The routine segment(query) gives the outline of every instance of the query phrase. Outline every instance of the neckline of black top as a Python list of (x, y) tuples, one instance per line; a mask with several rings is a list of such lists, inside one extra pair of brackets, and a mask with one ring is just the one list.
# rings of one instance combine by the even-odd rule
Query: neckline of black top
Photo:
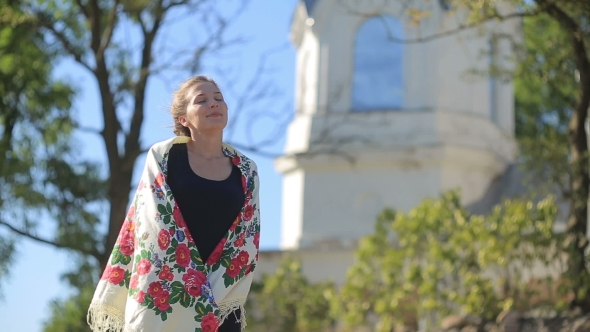
[[(187, 146), (185, 142), (184, 144), (179, 144), (182, 146), (183, 154), (186, 164), (186, 166), (187, 164), (191, 174), (192, 174), (196, 177), (202, 180), (216, 183), (228, 181), (231, 179), (234, 174), (234, 172), (238, 171), (238, 167), (231, 163), (232, 167), (232, 169), (230, 173), (225, 179), (219, 180), (210, 179), (202, 176), (195, 172), (190, 165)], [(229, 160), (229, 157), (225, 157), (228, 158)]]

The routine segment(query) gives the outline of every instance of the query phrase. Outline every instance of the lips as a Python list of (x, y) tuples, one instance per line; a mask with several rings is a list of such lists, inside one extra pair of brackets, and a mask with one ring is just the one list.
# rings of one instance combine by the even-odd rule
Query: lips
[(206, 117), (221, 117), (222, 115), (222, 114), (218, 112), (215, 112), (210, 114)]

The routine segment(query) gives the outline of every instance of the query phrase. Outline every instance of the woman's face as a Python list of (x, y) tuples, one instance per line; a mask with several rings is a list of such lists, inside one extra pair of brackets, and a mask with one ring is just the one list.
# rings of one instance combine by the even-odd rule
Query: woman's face
[(185, 115), (179, 117), (179, 122), (184, 126), (188, 128), (193, 132), (201, 132), (222, 131), (228, 123), (228, 109), (222, 95), (217, 87), (213, 83), (207, 82), (199, 82), (188, 95), (188, 104)]

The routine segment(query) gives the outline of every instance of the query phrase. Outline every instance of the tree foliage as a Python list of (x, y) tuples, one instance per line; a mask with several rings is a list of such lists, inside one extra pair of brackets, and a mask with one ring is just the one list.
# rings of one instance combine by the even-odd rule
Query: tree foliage
[(43, 331), (48, 332), (91, 332), (86, 320), (87, 309), (94, 293), (94, 287), (90, 286), (87, 286), (81, 289), (78, 289), (76, 295), (66, 299), (52, 301), (50, 304), (51, 315), (52, 319), (44, 323)]
[[(379, 217), (373, 234), (362, 239), (356, 254), (355, 264), (349, 271), (338, 301), (342, 315), (348, 325), (357, 326), (375, 322), (378, 331), (390, 331), (396, 326), (406, 326), (417, 328), (418, 317), (435, 323), (449, 313), (472, 314), (489, 320), (494, 319), (503, 309), (528, 309), (531, 291), (524, 277), (534, 269), (557, 273), (561, 272), (555, 264), (560, 256), (559, 245), (560, 238), (552, 232), (557, 210), (556, 204), (550, 197), (535, 203), (529, 200), (508, 200), (494, 208), (488, 216), (473, 215), (460, 206), (460, 195), (456, 192), (447, 192), (438, 199), (427, 199), (407, 213), (385, 210)], [(371, 321), (370, 317), (376, 317), (376, 322)], [(547, 275), (548, 280), (555, 276)]]
[(590, 247), (587, 235), (588, 206), (590, 182), (590, 157), (588, 150), (587, 124), (590, 105), (590, 7), (589, 1), (573, 0), (532, 0), (483, 0), (479, 1), (459, 0), (449, 0), (450, 6), (458, 10), (468, 10), (468, 20), (461, 28), (477, 26), (491, 20), (505, 20), (519, 17), (524, 19), (526, 59), (519, 64), (517, 90), (519, 97), (517, 113), (517, 130), (525, 164), (529, 170), (560, 186), (569, 202), (570, 208), (566, 232), (568, 240), (563, 243), (568, 252), (568, 268), (564, 276), (575, 285), (576, 293), (570, 305), (590, 311), (590, 293), (587, 286), (590, 282), (590, 272), (586, 255)]
[[(84, 237), (72, 237), (84, 224), (92, 226), (98, 219), (87, 210), (88, 204), (100, 200), (102, 181), (97, 178), (95, 165), (77, 161), (76, 147), (71, 144), (70, 137), (74, 127), (70, 111), (74, 89), (65, 82), (53, 79), (51, 73), (58, 55), (51, 51), (42, 33), (36, 28), (38, 23), (35, 18), (21, 9), (20, 2), (3, 0), (0, 4), (0, 176), (0, 185), (3, 189), (0, 193), (0, 223), (16, 234), (28, 234), (32, 238), (59, 248), (66, 248), (80, 240), (81, 251), (92, 252), (97, 245), (91, 232)], [(61, 221), (63, 226), (51, 240), (38, 237), (33, 230), (38, 226), (38, 220), (42, 217), (50, 217)], [(1, 260), (0, 265), (10, 262), (13, 251), (13, 235), (0, 238)], [(0, 278), (9, 269), (0, 267)]]
[(255, 282), (247, 303), (248, 325), (253, 331), (284, 332), (323, 331), (331, 327), (335, 322), (330, 314), (331, 304), (335, 295), (335, 286), (330, 282), (310, 283), (303, 273), (300, 262), (288, 256), (281, 264), (275, 274), (263, 276), (260, 282)]

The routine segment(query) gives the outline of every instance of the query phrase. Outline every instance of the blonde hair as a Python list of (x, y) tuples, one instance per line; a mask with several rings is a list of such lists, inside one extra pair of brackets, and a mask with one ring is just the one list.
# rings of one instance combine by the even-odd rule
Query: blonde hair
[(173, 132), (178, 136), (191, 136), (189, 128), (182, 125), (179, 121), (179, 117), (185, 115), (189, 103), (188, 96), (190, 91), (199, 83), (206, 82), (214, 84), (219, 89), (218, 84), (210, 77), (200, 75), (191, 77), (180, 84), (179, 88), (173, 93), (173, 100), (170, 108), (170, 112), (174, 123)]

